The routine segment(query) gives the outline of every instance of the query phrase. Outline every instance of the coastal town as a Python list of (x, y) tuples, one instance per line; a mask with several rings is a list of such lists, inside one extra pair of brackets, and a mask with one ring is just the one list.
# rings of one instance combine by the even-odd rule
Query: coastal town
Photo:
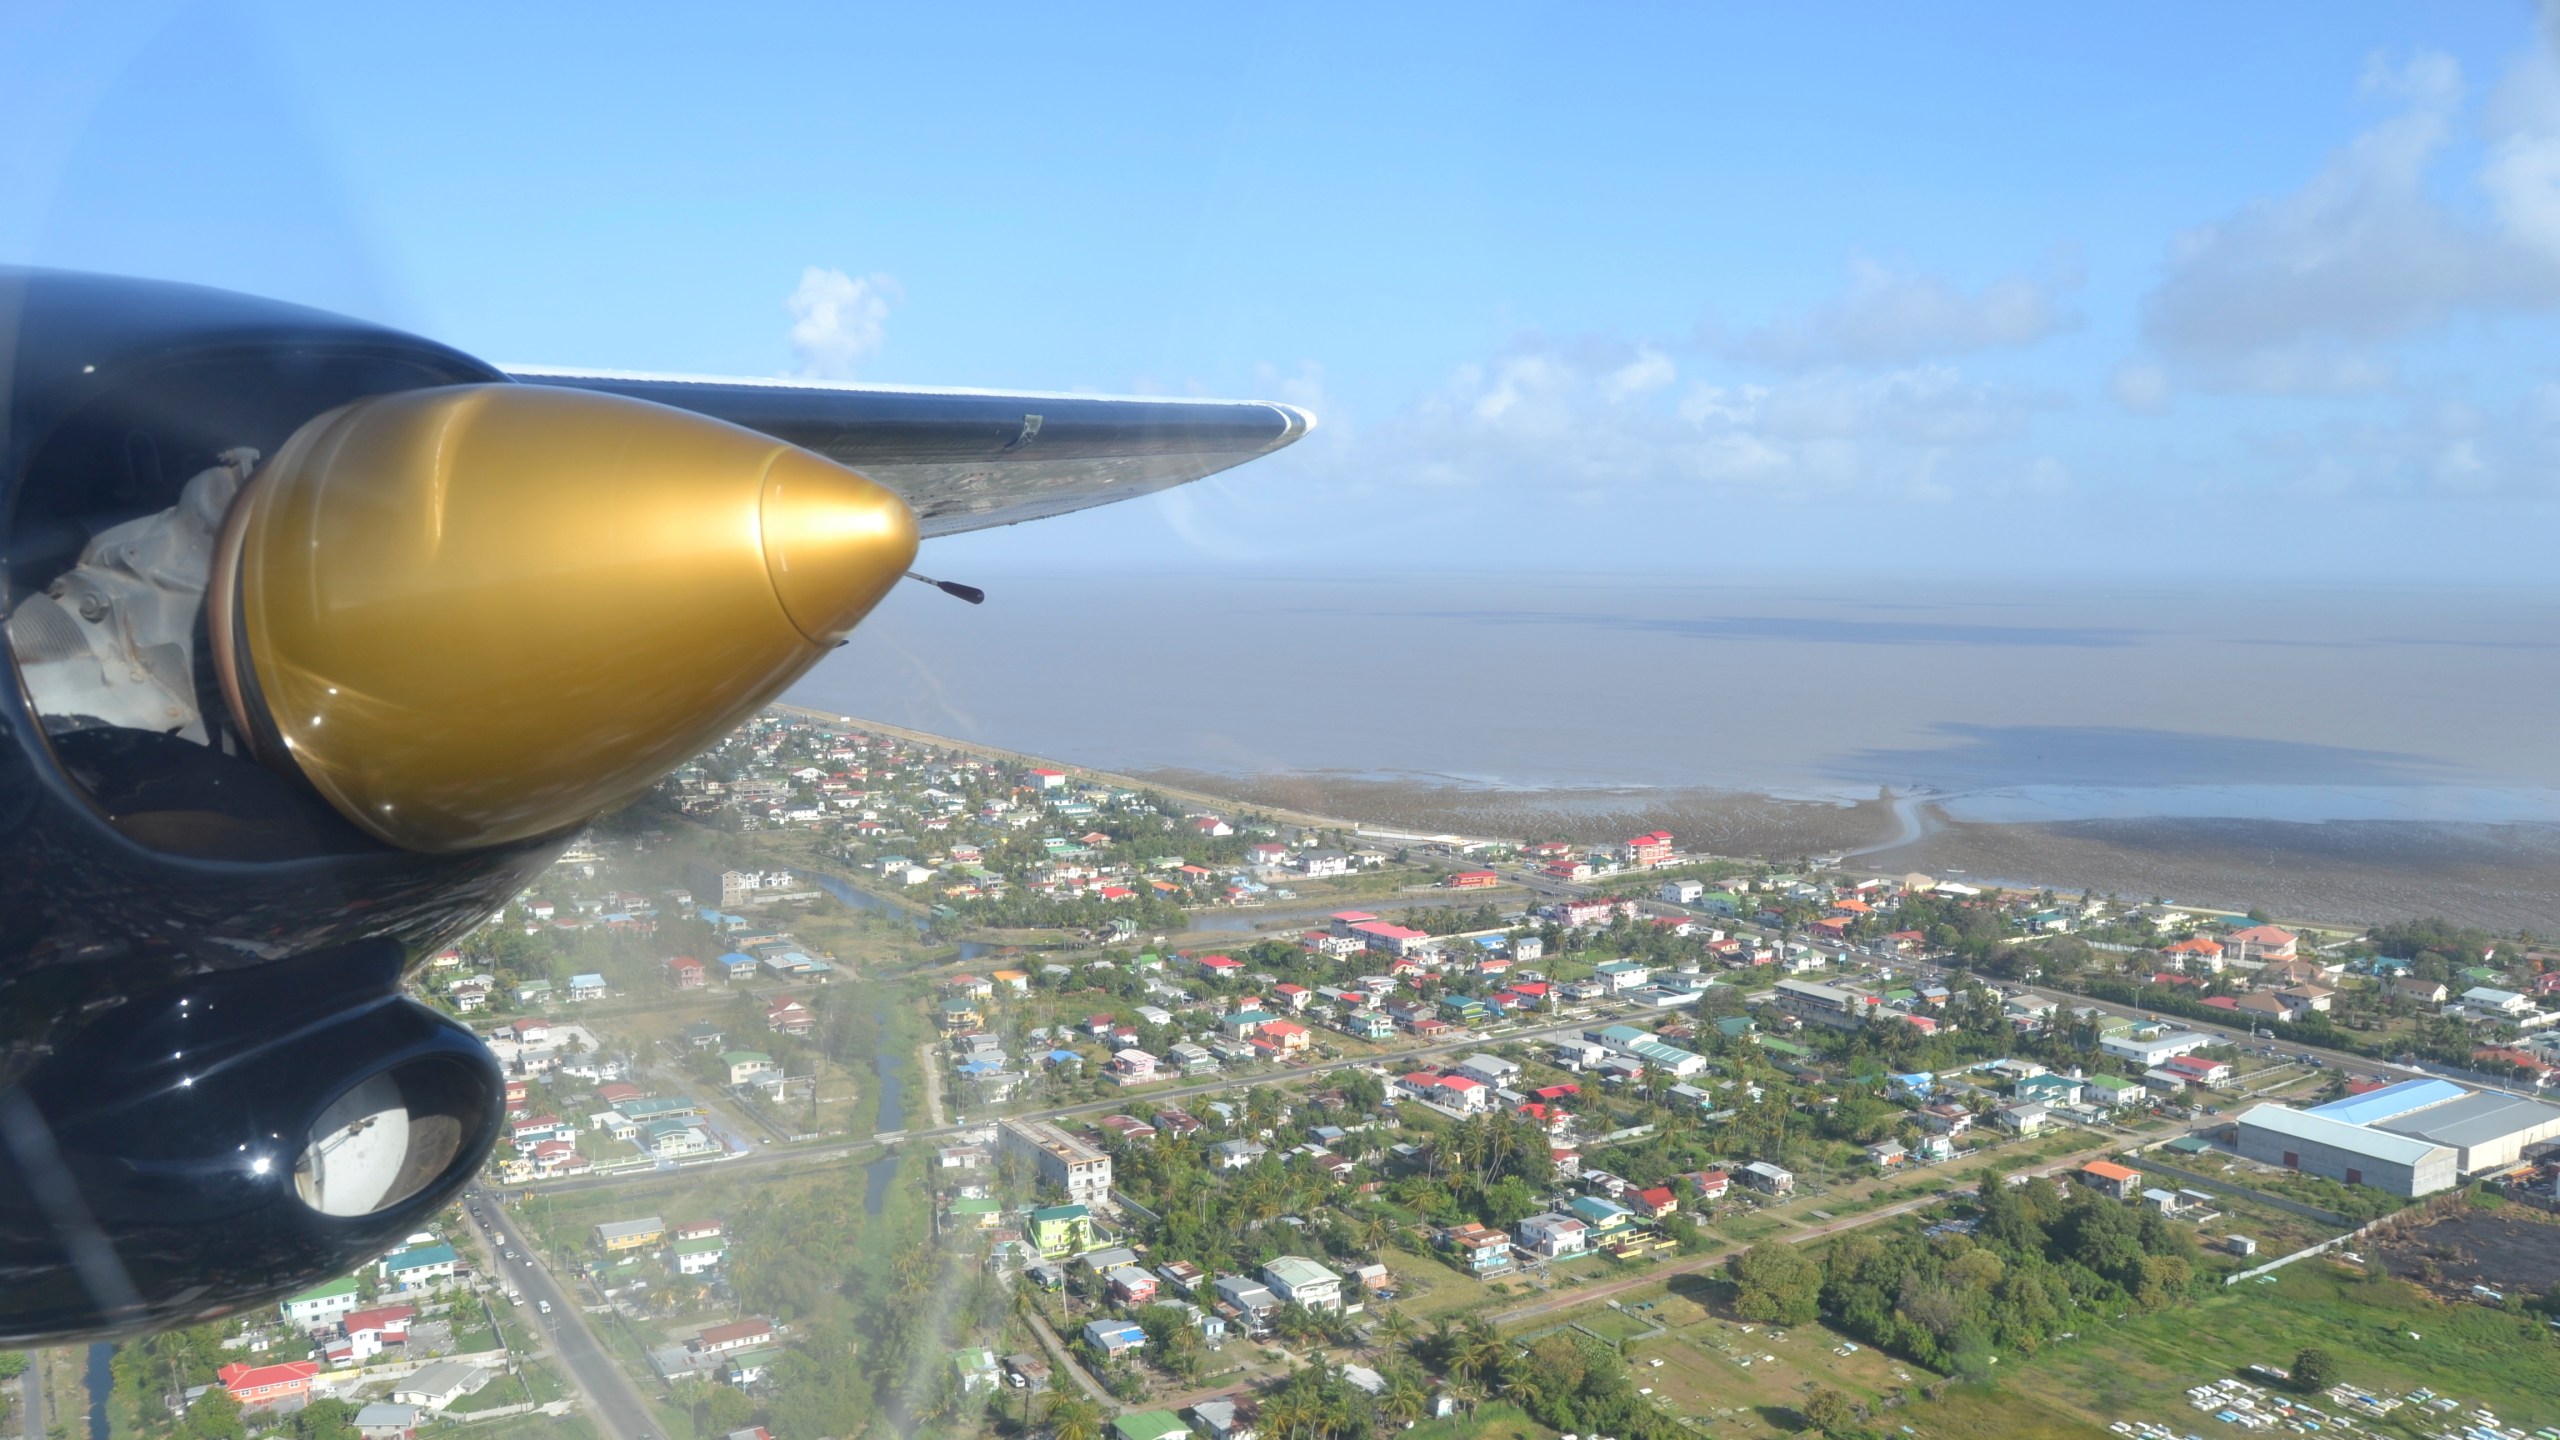
[(587, 835), (480, 932), (423, 959), (412, 991), (480, 1032), (507, 1078), (505, 1138), (468, 1200), (377, 1264), (254, 1313), (127, 1344), (115, 1356), (120, 1434), (382, 1440), (559, 1432), (621, 1440), (811, 1440), (888, 1433), (1132, 1440), (1465, 1437), (2232, 1435), (2261, 1429), (2397, 1436), (2554, 1434), (2560, 1413), (2560, 946), (2443, 917), (2323, 924), (1978, 877), (1862, 873), (1853, 859), (1699, 854), (1673, 834), (1432, 836), (1284, 814), (800, 710), (773, 709)]

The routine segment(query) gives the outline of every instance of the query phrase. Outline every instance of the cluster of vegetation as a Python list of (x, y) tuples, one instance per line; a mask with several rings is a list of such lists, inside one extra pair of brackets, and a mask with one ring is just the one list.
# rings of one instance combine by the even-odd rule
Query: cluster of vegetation
[(1447, 1376), (1459, 1393), (1472, 1397), (1498, 1397), (1516, 1405), (1540, 1423), (1559, 1430), (1612, 1435), (1631, 1440), (1667, 1440), (1684, 1432), (1676, 1418), (1641, 1397), (1617, 1348), (1569, 1330), (1553, 1332), (1518, 1350), (1479, 1318), (1457, 1328), (1444, 1323), (1412, 1344), (1413, 1353), (1432, 1371)]
[(1004, 1320), (1013, 1301), (977, 1255), (959, 1246), (926, 1241), (916, 1178), (903, 1175), (889, 1190), (902, 1199), (876, 1215), (865, 1208), (866, 1177), (859, 1171), (792, 1194), (766, 1189), (731, 1216), (728, 1266), (733, 1291), (744, 1308), (794, 1326), (794, 1343), (778, 1357), (758, 1421), (789, 1437), (857, 1434), (876, 1419), (905, 1434), (927, 1419), (954, 1414), (962, 1401), (950, 1360), (953, 1349)]
[(1995, 1348), (2028, 1354), (2063, 1330), (2088, 1323), (2091, 1317), (2161, 1309), (2187, 1296), (2199, 1280), (2192, 1235), (2147, 1208), (2138, 1210), (2084, 1189), (2065, 1194), (2041, 1181), (2013, 1186), (1986, 1175), (1975, 1233), (1857, 1233), (1835, 1241), (1818, 1257), (1782, 1242), (1756, 1245), (1731, 1259), (1737, 1310), (1745, 1319), (1795, 1325), (1823, 1316), (1847, 1333), (1941, 1371), (1976, 1377), (1984, 1376)]

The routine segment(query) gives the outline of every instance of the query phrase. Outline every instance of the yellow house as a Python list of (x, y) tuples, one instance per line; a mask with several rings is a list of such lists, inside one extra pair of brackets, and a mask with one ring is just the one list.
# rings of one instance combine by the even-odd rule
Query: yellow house
[(657, 1244), (665, 1238), (665, 1227), (661, 1218), (652, 1216), (633, 1220), (600, 1223), (595, 1228), (596, 1239), (600, 1249), (609, 1253), (643, 1248)]

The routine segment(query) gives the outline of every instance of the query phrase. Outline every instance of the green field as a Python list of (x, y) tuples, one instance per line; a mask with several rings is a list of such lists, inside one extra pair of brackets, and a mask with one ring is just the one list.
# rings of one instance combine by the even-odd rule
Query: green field
[[(2560, 1345), (2540, 1320), (2465, 1303), (2445, 1304), (2402, 1282), (2367, 1283), (2341, 1265), (2312, 1259), (2193, 1304), (2102, 1326), (2028, 1359), (2004, 1359), (2001, 1378), (2007, 1388), (2103, 1423), (2118, 1419), (2151, 1420), (2188, 1430), (2206, 1419), (2186, 1403), (2186, 1388), (2232, 1375), (2251, 1362), (2285, 1366), (2305, 1346), (2323, 1346), (2339, 1359), (2345, 1381), (2367, 1391), (2399, 1395), (2421, 1386), (2496, 1412), (2505, 1423), (2529, 1428), (2560, 1423)], [(2443, 1425), (2377, 1425), (2386, 1433), (2424, 1434)]]
[[(1702, 1434), (1773, 1439), (1793, 1431), (1796, 1404), (1817, 1385), (1836, 1389), (1871, 1407), (1871, 1429), (1929, 1440), (2097, 1440), (2115, 1420), (2159, 1422), (2184, 1433), (2240, 1435), (2188, 1405), (2187, 1388), (2234, 1375), (2253, 1362), (2285, 1367), (2307, 1345), (2329, 1349), (2340, 1361), (2347, 1382), (2372, 1393), (2397, 1397), (2422, 1386), (2527, 1429), (2560, 1423), (2560, 1343), (2540, 1320), (2464, 1303), (2443, 1303), (2401, 1282), (2370, 1283), (2342, 1265), (2314, 1259), (2161, 1313), (2101, 1321), (2033, 1356), (2003, 1354), (1992, 1385), (1944, 1385), (1935, 1400), (1920, 1394), (1942, 1378), (1815, 1324), (1782, 1330), (1740, 1324), (1729, 1309), (1730, 1286), (1711, 1275), (1686, 1276), (1624, 1296), (1625, 1312), (1597, 1304), (1562, 1317), (1618, 1339), (1659, 1320), (1670, 1333), (1626, 1345), (1638, 1378), (1671, 1412), (1695, 1418)], [(2381, 1435), (2418, 1437), (2440, 1431), (2410, 1405), (2368, 1428)]]

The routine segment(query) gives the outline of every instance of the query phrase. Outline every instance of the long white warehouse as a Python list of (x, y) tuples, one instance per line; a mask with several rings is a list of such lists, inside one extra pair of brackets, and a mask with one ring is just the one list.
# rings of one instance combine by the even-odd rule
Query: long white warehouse
[(2237, 1147), (2245, 1158), (2327, 1177), (2344, 1183), (2366, 1185), (2408, 1198), (2454, 1187), (2461, 1172), (2455, 1148), (2410, 1136), (2393, 1134), (2268, 1102), (2252, 1108), (2237, 1121)]

